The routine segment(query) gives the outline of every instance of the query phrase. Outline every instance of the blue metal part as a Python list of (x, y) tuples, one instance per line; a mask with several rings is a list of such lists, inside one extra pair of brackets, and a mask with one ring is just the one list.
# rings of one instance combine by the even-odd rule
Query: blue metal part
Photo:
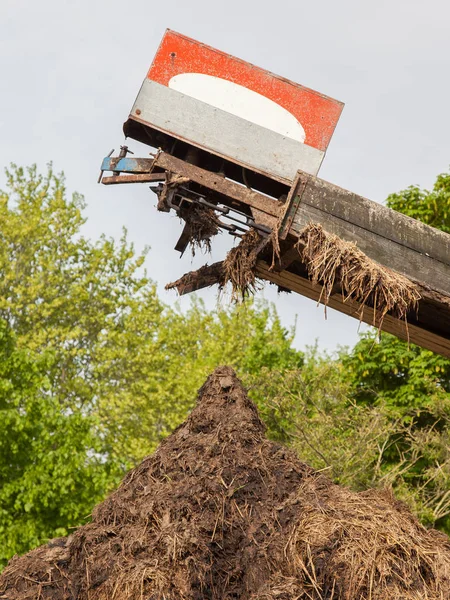
[(129, 173), (148, 173), (151, 171), (153, 164), (153, 159), (147, 159), (126, 157), (118, 159), (119, 158), (105, 157), (102, 162), (101, 171), (109, 171)]

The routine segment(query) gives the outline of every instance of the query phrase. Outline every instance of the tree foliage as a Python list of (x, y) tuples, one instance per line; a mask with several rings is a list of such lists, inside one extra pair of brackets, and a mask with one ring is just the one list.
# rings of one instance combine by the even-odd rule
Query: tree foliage
[[(380, 407), (391, 423), (396, 423), (394, 432), (388, 437), (381, 461), (380, 479), (393, 485), (398, 495), (408, 501), (425, 523), (435, 525), (450, 533), (450, 462), (449, 439), (450, 413), (450, 361), (425, 349), (410, 345), (387, 334), (382, 334), (378, 342), (373, 334), (362, 338), (350, 354), (344, 358), (344, 364), (351, 381), (352, 396), (360, 405)], [(389, 207), (450, 234), (450, 174), (440, 174), (431, 191), (422, 190), (417, 186), (412, 186), (401, 192), (388, 196), (387, 203)]]
[[(283, 391), (274, 396), (279, 407), (295, 391), (293, 405), (299, 406), (299, 412), (289, 409), (289, 421), (295, 424), (290, 434), (293, 443), (300, 453), (318, 468), (327, 468), (336, 480), (357, 489), (373, 486), (392, 486), (397, 496), (405, 500), (426, 524), (436, 526), (450, 534), (450, 361), (425, 349), (404, 342), (388, 334), (373, 331), (364, 335), (352, 350), (343, 350), (336, 361), (315, 360), (312, 369), (317, 382), (312, 385), (304, 369), (297, 377), (297, 385), (280, 383)], [(432, 192), (413, 187), (388, 197), (388, 206), (450, 233), (450, 174), (439, 175)]]
[[(127, 317), (121, 340), (116, 339), (114, 345), (123, 344), (127, 347), (122, 361), (111, 361), (106, 354), (99, 363), (98, 374), (103, 390), (100, 408), (112, 439), (113, 452), (133, 463), (148, 453), (183, 420), (195, 401), (197, 391), (214, 368), (222, 364), (233, 366), (246, 383), (250, 384), (254, 376), (263, 368), (269, 371), (298, 368), (302, 363), (304, 355), (291, 347), (293, 332), (287, 332), (281, 325), (275, 310), (263, 304), (220, 307), (214, 312), (208, 312), (202, 302), (194, 299), (190, 308), (185, 314), (178, 310), (166, 310), (157, 332), (150, 337), (147, 324), (130, 323), (134, 316)], [(264, 410), (264, 398), (255, 394), (254, 398)], [(118, 386), (116, 382), (117, 375), (127, 384)]]
[(292, 333), (283, 329), (274, 310), (262, 305), (222, 308), (210, 314), (199, 301), (185, 314), (164, 306), (143, 269), (144, 255), (137, 256), (125, 236), (117, 243), (102, 236), (96, 243), (82, 236), (84, 200), (77, 193), (68, 198), (63, 178), (49, 169), (46, 175), (39, 174), (35, 167), (26, 170), (13, 166), (7, 173), (7, 190), (0, 193), (0, 408), (2, 417), (0, 428), (0, 565), (15, 552), (22, 552), (80, 524), (125, 470), (143, 458), (185, 417), (205, 376), (218, 364), (233, 364), (241, 375), (249, 376), (264, 367), (281, 369), (299, 367), (303, 356), (291, 347)]
[[(450, 361), (425, 349), (405, 343), (391, 335), (372, 331), (362, 337), (353, 349), (343, 349), (335, 359), (313, 351), (308, 354), (301, 369), (266, 377), (263, 372), (255, 385), (265, 391), (266, 403), (265, 412), (270, 417), (271, 435), (292, 445), (303, 459), (317, 468), (326, 470), (335, 481), (359, 490), (374, 486), (392, 486), (397, 496), (406, 501), (425, 524), (436, 526), (450, 534)], [(388, 206), (450, 233), (450, 174), (439, 175), (431, 193), (414, 186), (388, 197)]]
[(359, 406), (372, 407), (381, 412), (393, 427), (384, 441), (383, 453), (379, 461), (380, 469), (378, 481), (395, 487), (398, 496), (406, 500), (425, 523), (439, 526), (450, 532), (450, 463), (449, 440), (450, 414), (450, 361), (425, 349), (408, 345), (389, 335), (383, 334), (377, 343), (371, 335), (364, 336), (350, 354), (343, 357), (343, 363), (351, 388), (351, 397)]
[(95, 418), (80, 411), (71, 410), (69, 406), (62, 407), (55, 396), (49, 375), (54, 368), (55, 356), (50, 350), (39, 353), (17, 347), (17, 338), (6, 323), (1, 319), (0, 327), (0, 567), (15, 552), (23, 552), (47, 538), (50, 532), (56, 535), (68, 534), (67, 527), (85, 518), (91, 505), (101, 499), (110, 474), (107, 466), (102, 459), (102, 444), (95, 434)]
[(450, 173), (439, 174), (431, 191), (423, 190), (418, 186), (411, 186), (401, 192), (389, 195), (387, 199), (387, 205), (391, 208), (445, 232), (450, 234)]
[[(305, 354), (292, 348), (294, 331), (284, 330), (274, 308), (262, 303), (218, 307), (211, 312), (195, 298), (187, 312), (164, 306), (143, 269), (145, 254), (137, 256), (124, 235), (119, 242), (101, 237), (96, 243), (83, 237), (84, 199), (77, 194), (67, 197), (63, 178), (50, 170), (41, 176), (34, 167), (27, 171), (13, 166), (7, 174), (7, 190), (0, 193), (0, 551), (0, 567), (14, 552), (22, 552), (81, 523), (127, 468), (137, 463), (185, 418), (205, 377), (220, 363), (234, 366), (260, 408), (270, 436), (293, 446), (304, 460), (328, 472), (337, 481), (357, 489), (390, 484), (424, 521), (450, 532), (450, 463), (448, 434), (450, 414), (450, 362), (426, 350), (406, 344), (388, 335), (365, 334), (354, 348), (331, 358), (312, 349)], [(440, 175), (431, 193), (412, 187), (388, 198), (389, 206), (449, 232), (450, 175)]]
[(66, 199), (63, 177), (54, 174), (50, 168), (44, 177), (34, 168), (27, 170), (13, 167), (7, 173), (8, 191), (0, 193), (0, 322), (2, 326), (2, 426), (8, 429), (1, 447), (0, 510), (3, 560), (14, 551), (23, 551), (55, 534), (65, 533), (89, 513), (94, 503), (103, 497), (110, 484), (118, 479), (118, 466), (109, 459), (110, 449), (96, 408), (100, 386), (96, 373), (96, 366), (104, 346), (104, 336), (118, 329), (121, 313), (132, 310), (137, 296), (146, 302), (147, 311), (158, 314), (162, 311), (153, 286), (137, 274), (144, 257), (134, 258), (133, 250), (123, 238), (119, 244), (103, 238), (94, 244), (81, 236), (84, 202), (78, 194)]

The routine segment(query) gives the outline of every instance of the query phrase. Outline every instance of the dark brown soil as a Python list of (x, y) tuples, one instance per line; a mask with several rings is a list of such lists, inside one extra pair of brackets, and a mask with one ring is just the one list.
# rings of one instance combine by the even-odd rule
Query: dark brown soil
[(91, 523), (80, 528), (70, 538), (56, 540), (22, 557), (13, 559), (0, 577), (0, 598), (11, 600), (198, 600), (202, 599), (283, 600), (444, 600), (450, 598), (450, 545), (447, 536), (423, 528), (402, 504), (396, 502), (390, 493), (373, 491), (357, 494), (340, 487), (296, 458), (289, 450), (267, 440), (256, 409), (230, 367), (221, 367), (212, 374), (200, 391), (198, 404), (186, 421), (156, 451), (125, 477), (119, 488), (94, 510)]

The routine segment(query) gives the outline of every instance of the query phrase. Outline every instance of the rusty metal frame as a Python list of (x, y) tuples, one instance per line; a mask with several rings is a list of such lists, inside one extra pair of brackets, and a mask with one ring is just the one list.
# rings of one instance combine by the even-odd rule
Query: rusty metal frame
[(257, 209), (272, 217), (279, 218), (283, 205), (277, 200), (273, 199), (225, 178), (219, 174), (204, 169), (184, 161), (164, 152), (160, 152), (154, 159), (154, 165), (165, 170), (182, 176), (223, 196), (225, 202), (227, 198), (230, 205), (230, 199), (235, 202)]
[(221, 175), (202, 168), (175, 157), (161, 150), (151, 159), (124, 158), (120, 159), (106, 158), (102, 165), (102, 172), (107, 170), (123, 174), (103, 177), (101, 181), (105, 184), (132, 183), (162, 181), (166, 179), (165, 173), (174, 173), (210, 190), (214, 193), (220, 195), (223, 202), (231, 205), (244, 205), (258, 210), (273, 218), (273, 227), (276, 223), (276, 219), (280, 217), (283, 206), (280, 202), (228, 179)]
[(278, 237), (282, 240), (286, 239), (302, 199), (304, 193), (310, 178), (308, 174), (302, 171), (298, 171), (293, 184), (290, 190), (284, 206), (285, 208), (278, 231)]
[[(257, 275), (282, 287), (310, 297), (316, 293), (311, 283), (304, 284), (304, 277), (299, 271), (299, 255), (297, 247), (300, 230), (306, 222), (317, 222), (348, 242), (356, 239), (361, 246), (371, 244), (366, 254), (374, 260), (392, 268), (390, 255), (394, 253), (397, 261), (395, 270), (409, 277), (419, 285), (421, 296), (418, 315), (410, 315), (410, 341), (449, 357), (449, 293), (439, 293), (444, 284), (448, 285), (448, 278), (437, 276), (450, 268), (446, 249), (450, 244), (449, 236), (345, 190), (299, 171), (290, 189), (285, 202), (256, 191), (227, 178), (223, 174), (205, 169), (160, 150), (153, 158), (139, 159), (125, 157), (113, 159), (107, 156), (102, 165), (102, 170), (112, 171), (112, 177), (103, 177), (103, 183), (125, 183), (157, 181), (169, 182), (172, 175), (178, 176), (192, 191), (231, 208), (256, 214), (279, 236), (281, 257), (270, 267), (257, 267)], [(380, 328), (402, 337), (399, 321), (388, 315)], [(350, 315), (348, 303), (338, 294), (333, 294), (328, 305)], [(403, 256), (410, 256), (414, 251), (414, 262), (406, 261), (409, 271), (405, 273), (400, 262)], [(373, 315), (373, 307), (367, 306), (363, 315)], [(413, 275), (421, 268), (419, 279)], [(389, 255), (389, 261), (379, 259)], [(347, 225), (348, 231), (344, 230), (342, 224)], [(390, 226), (384, 226), (384, 218)], [(429, 263), (433, 269), (425, 269)]]
[(106, 176), (102, 177), (101, 182), (106, 185), (117, 184), (139, 183), (158, 182), (164, 182), (166, 178), (164, 171), (157, 173), (145, 173), (133, 175), (128, 175), (124, 174), (111, 176)]

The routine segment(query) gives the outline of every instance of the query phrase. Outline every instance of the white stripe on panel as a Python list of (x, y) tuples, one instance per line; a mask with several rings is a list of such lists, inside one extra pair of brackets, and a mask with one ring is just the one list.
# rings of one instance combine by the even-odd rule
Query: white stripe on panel
[(150, 80), (145, 79), (132, 110), (131, 116), (136, 118), (136, 110), (140, 111), (138, 118), (142, 122), (215, 153), (265, 174), (277, 176), (292, 182), (299, 169), (316, 176), (324, 155), (324, 152), (222, 110)]

